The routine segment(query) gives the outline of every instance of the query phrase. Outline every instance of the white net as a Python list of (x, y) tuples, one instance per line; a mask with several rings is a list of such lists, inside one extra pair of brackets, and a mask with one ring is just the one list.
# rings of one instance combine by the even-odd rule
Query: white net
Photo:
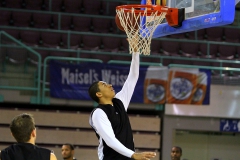
[(122, 8), (121, 8), (116, 10), (116, 12), (119, 18), (121, 25), (126, 33), (128, 38), (130, 54), (136, 52), (138, 52), (145, 55), (150, 55), (151, 51), (151, 41), (153, 34), (153, 33), (156, 28), (163, 20), (165, 18), (166, 12), (159, 13), (158, 11), (150, 13), (149, 13), (146, 8), (143, 13), (135, 13), (135, 9), (133, 8), (127, 12), (123, 11), (126, 9)]

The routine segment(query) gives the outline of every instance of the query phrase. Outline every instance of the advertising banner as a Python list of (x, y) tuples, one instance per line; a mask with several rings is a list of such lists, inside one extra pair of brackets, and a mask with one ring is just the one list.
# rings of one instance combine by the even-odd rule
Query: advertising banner
[[(140, 66), (139, 78), (132, 97), (131, 102), (139, 103), (154, 104), (176, 103), (181, 104), (209, 104), (210, 82), (210, 77), (211, 73), (210, 70), (192, 69), (184, 69), (176, 68), (168, 69), (167, 67), (151, 66)], [(50, 63), (50, 96), (57, 98), (85, 100), (91, 100), (88, 94), (88, 89), (91, 84), (96, 81), (104, 81), (110, 84), (112, 84), (116, 93), (120, 91), (129, 73), (130, 66), (126, 65), (98, 63), (92, 63), (68, 64), (60, 62), (52, 61)]]

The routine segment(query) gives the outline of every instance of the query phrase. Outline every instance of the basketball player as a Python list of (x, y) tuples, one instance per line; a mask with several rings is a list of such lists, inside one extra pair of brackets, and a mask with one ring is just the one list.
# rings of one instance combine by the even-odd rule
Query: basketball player
[(98, 81), (93, 83), (89, 88), (89, 94), (91, 98), (99, 104), (97, 108), (93, 110), (90, 116), (89, 122), (93, 129), (94, 129), (99, 140), (98, 153), (99, 160), (128, 160), (132, 159), (141, 160), (149, 160), (157, 155), (155, 152), (146, 152), (136, 153), (134, 147), (133, 136), (132, 131), (127, 113), (127, 110), (136, 84), (138, 79), (139, 73), (139, 53), (135, 52), (136, 53), (132, 53), (132, 60), (130, 68), (129, 74), (120, 92), (115, 94), (113, 86), (103, 81)]
[(31, 114), (24, 113), (15, 117), (10, 124), (10, 129), (13, 136), (16, 139), (17, 143), (10, 146), (6, 148), (0, 152), (0, 160), (57, 160), (56, 156), (50, 150), (36, 146), (35, 144), (36, 138), (36, 131), (34, 119)]
[(74, 157), (74, 146), (71, 144), (67, 143), (62, 145), (62, 149), (61, 153), (64, 160), (76, 160)]
[(180, 160), (182, 155), (182, 151), (181, 147), (175, 146), (173, 148), (172, 146), (171, 153), (171, 160)]

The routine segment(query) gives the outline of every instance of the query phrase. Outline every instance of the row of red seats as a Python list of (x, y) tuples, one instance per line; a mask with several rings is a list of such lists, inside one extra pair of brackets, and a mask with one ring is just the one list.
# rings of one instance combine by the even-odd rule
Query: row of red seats
[[(106, 54), (100, 54), (97, 52), (92, 53), (94, 54), (87, 53), (83, 51), (77, 52), (78, 51), (73, 52), (69, 51), (53, 50), (46, 50), (42, 48), (38, 48), (40, 49), (34, 49), (41, 55), (42, 61), (43, 64), (44, 59), (49, 56), (67, 57), (84, 58), (99, 59), (106, 63), (107, 62), (110, 60), (119, 60), (130, 61), (131, 59), (131, 55), (122, 54), (118, 53)], [(38, 58), (37, 56), (26, 49), (22, 48), (17, 48), (11, 47), (13, 48), (5, 47), (1, 47), (0, 50), (0, 62), (2, 63), (3, 61), (8, 60), (13, 63), (21, 64), (25, 63), (29, 61), (34, 64), (38, 64)], [(161, 62), (159, 61), (158, 61), (159, 63)]]
[[(95, 17), (77, 16), (62, 15), (58, 17), (60, 15), (54, 14), (42, 13), (20, 12), (16, 12), (10, 11), (0, 10), (0, 25), (3, 26), (8, 26), (10, 25), (18, 27), (29, 27), (45, 29), (57, 29), (66, 30), (70, 30), (84, 32), (112, 33), (120, 33), (124, 34), (124, 32), (118, 30), (114, 18)], [(240, 42), (240, 29), (236, 28), (229, 26), (231, 27), (215, 27), (203, 29), (197, 31), (197, 40), (222, 41), (237, 43)], [(167, 36), (170, 38), (180, 38), (196, 39), (194, 30), (193, 32), (183, 33)], [(58, 26), (59, 22), (59, 18), (60, 18), (60, 26)]]
[[(88, 53), (87, 53), (83, 50), (79, 52), (79, 56), (75, 50), (75, 52), (69, 51), (70, 52), (65, 51), (57, 50), (52, 51), (41, 48), (35, 50), (40, 53), (42, 57), (42, 60), (48, 56), (72, 57), (91, 58), (100, 59), (106, 62), (109, 60), (131, 60), (131, 56), (129, 55), (119, 53), (115, 52), (111, 54), (104, 54), (96, 52), (94, 54)], [(28, 51), (28, 50), (21, 48), (12, 48), (2, 47), (1, 50), (0, 55), (0, 59), (1, 63), (4, 59), (3, 57), (8, 56), (10, 60), (11, 59), (12, 59), (17, 62), (23, 62), (27, 61), (29, 57), (34, 61), (36, 62), (37, 61), (37, 57), (33, 54)], [(165, 59), (163, 63), (165, 65), (172, 64), (170, 63), (181, 64), (198, 65), (202, 65), (206, 64), (209, 66), (219, 66), (217, 61), (216, 63), (209, 62), (192, 60), (183, 60), (179, 59), (163, 58)], [(141, 58), (143, 62), (153, 62), (160, 63), (160, 58), (154, 58), (150, 56), (142, 56)], [(240, 66), (240, 64), (232, 63), (228, 63), (230, 64), (224, 64), (223, 68), (224, 67), (236, 66)], [(151, 54), (154, 55), (158, 55), (155, 53)]]
[[(46, 47), (53, 48), (64, 48), (79, 49), (99, 51), (114, 52), (128, 52), (129, 45), (125, 37), (105, 36), (90, 35), (70, 34), (70, 43), (68, 44), (68, 33), (51, 32), (31, 31), (25, 30), (5, 29), (6, 32), (10, 34), (14, 37), (27, 45), (32, 46)], [(188, 42), (170, 41), (169, 40), (153, 39), (151, 45), (151, 54), (160, 54), (172, 56), (197, 57), (204, 58), (208, 58), (217, 59), (215, 58), (224, 59), (237, 59), (240, 54), (240, 46), (235, 45), (219, 44), (209, 44), (209, 54), (208, 49), (207, 40), (200, 43), (197, 41)]]
[[(100, 50), (100, 49), (104, 51), (111, 52), (116, 51), (117, 53), (121, 47), (123, 51), (128, 52), (128, 43), (125, 37), (120, 38), (112, 36), (106, 36), (86, 35), (74, 34), (70, 34), (70, 42), (68, 45), (68, 33), (53, 32), (41, 31), (26, 30), (8, 29), (1, 29), (12, 36), (16, 39), (29, 46), (35, 46), (53, 48), (63, 48), (76, 49), (81, 48), (87, 50), (96, 50), (94, 51)], [(8, 41), (4, 43), (11, 43), (11, 41)]]
[(208, 51), (208, 44), (203, 42), (204, 43), (200, 43), (196, 41), (190, 42), (186, 42), (168, 41), (161, 41), (161, 47), (163, 51), (163, 54), (171, 56), (181, 56), (197, 58), (196, 57), (202, 58), (219, 59), (231, 60), (234, 59), (238, 59), (240, 54), (240, 46), (231, 45), (223, 44), (209, 44), (209, 54)]
[(215, 41), (219, 42), (224, 41), (232, 43), (236, 43), (240, 42), (240, 29), (235, 27), (229, 26), (225, 27), (215, 27), (207, 28), (199, 30), (197, 30), (197, 36), (195, 36), (195, 32), (191, 32), (176, 34), (170, 35), (167, 37), (172, 38), (180, 39), (185, 38), (196, 40), (194, 39), (201, 40)]
[(97, 1), (89, 0), (39, 0), (1, 0), (1, 7), (10, 8), (22, 9), (37, 10), (43, 10), (57, 12), (78, 13), (93, 14), (114, 15), (116, 14), (115, 7), (121, 5), (121, 3), (116, 1), (105, 1), (95, 0)]
[[(3, 26), (29, 27), (45, 29), (58, 29), (65, 30), (69, 30), (85, 32), (90, 32), (88, 31), (103, 33), (101, 32), (107, 33), (111, 32), (113, 33), (117, 33), (118, 31), (115, 21), (115, 19), (111, 18), (107, 18), (101, 17), (103, 18), (95, 17), (77, 16), (61, 15), (61, 17), (60, 18), (58, 14), (39, 13), (35, 12), (35, 13), (28, 12), (12, 11), (0, 10), (0, 25)], [(59, 18), (60, 20), (60, 26), (58, 26), (59, 22)]]
[[(110, 60), (119, 60), (130, 61), (131, 59), (131, 55), (122, 54), (118, 53), (106, 54), (100, 54), (97, 52), (93, 53), (95, 54), (86, 53), (82, 50), (79, 55), (77, 52), (56, 51), (58, 50), (52, 51), (41, 49), (40, 48), (36, 50), (42, 57), (42, 64), (45, 57), (49, 56), (53, 56), (70, 57), (74, 57), (99, 59), (106, 63)], [(2, 47), (0, 51), (0, 60), (1, 64), (3, 64), (2, 62), (7, 60), (13, 63), (22, 64), (30, 63), (35, 64), (33, 65), (38, 64), (38, 60), (37, 56), (29, 52), (28, 50), (19, 48), (6, 48)], [(141, 56), (141, 61), (143, 62), (147, 62), (151, 63), (153, 62), (158, 63), (162, 63), (166, 66), (170, 64), (182, 64), (189, 65), (206, 66), (219, 67), (221, 66), (220, 62), (199, 61), (195, 59), (196, 60), (184, 60), (173, 58), (174, 59), (168, 58), (164, 58), (161, 62), (161, 58), (155, 58), (147, 56)], [(225, 67), (240, 68), (240, 64), (234, 63), (229, 63), (222, 63), (222, 67)], [(227, 71), (223, 71), (224, 76), (225, 75), (232, 76), (239, 76), (238, 72)], [(220, 74), (220, 71), (213, 71), (212, 74), (216, 76)]]

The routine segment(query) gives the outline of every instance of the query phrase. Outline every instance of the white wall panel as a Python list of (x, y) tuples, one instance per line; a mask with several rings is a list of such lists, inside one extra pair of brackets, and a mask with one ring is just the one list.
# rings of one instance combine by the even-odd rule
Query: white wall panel
[(240, 86), (229, 86), (215, 85), (211, 85), (210, 94), (210, 105), (193, 105), (173, 104), (166, 104), (165, 110), (165, 114), (168, 115), (190, 116), (213, 117), (236, 118), (240, 118)]

